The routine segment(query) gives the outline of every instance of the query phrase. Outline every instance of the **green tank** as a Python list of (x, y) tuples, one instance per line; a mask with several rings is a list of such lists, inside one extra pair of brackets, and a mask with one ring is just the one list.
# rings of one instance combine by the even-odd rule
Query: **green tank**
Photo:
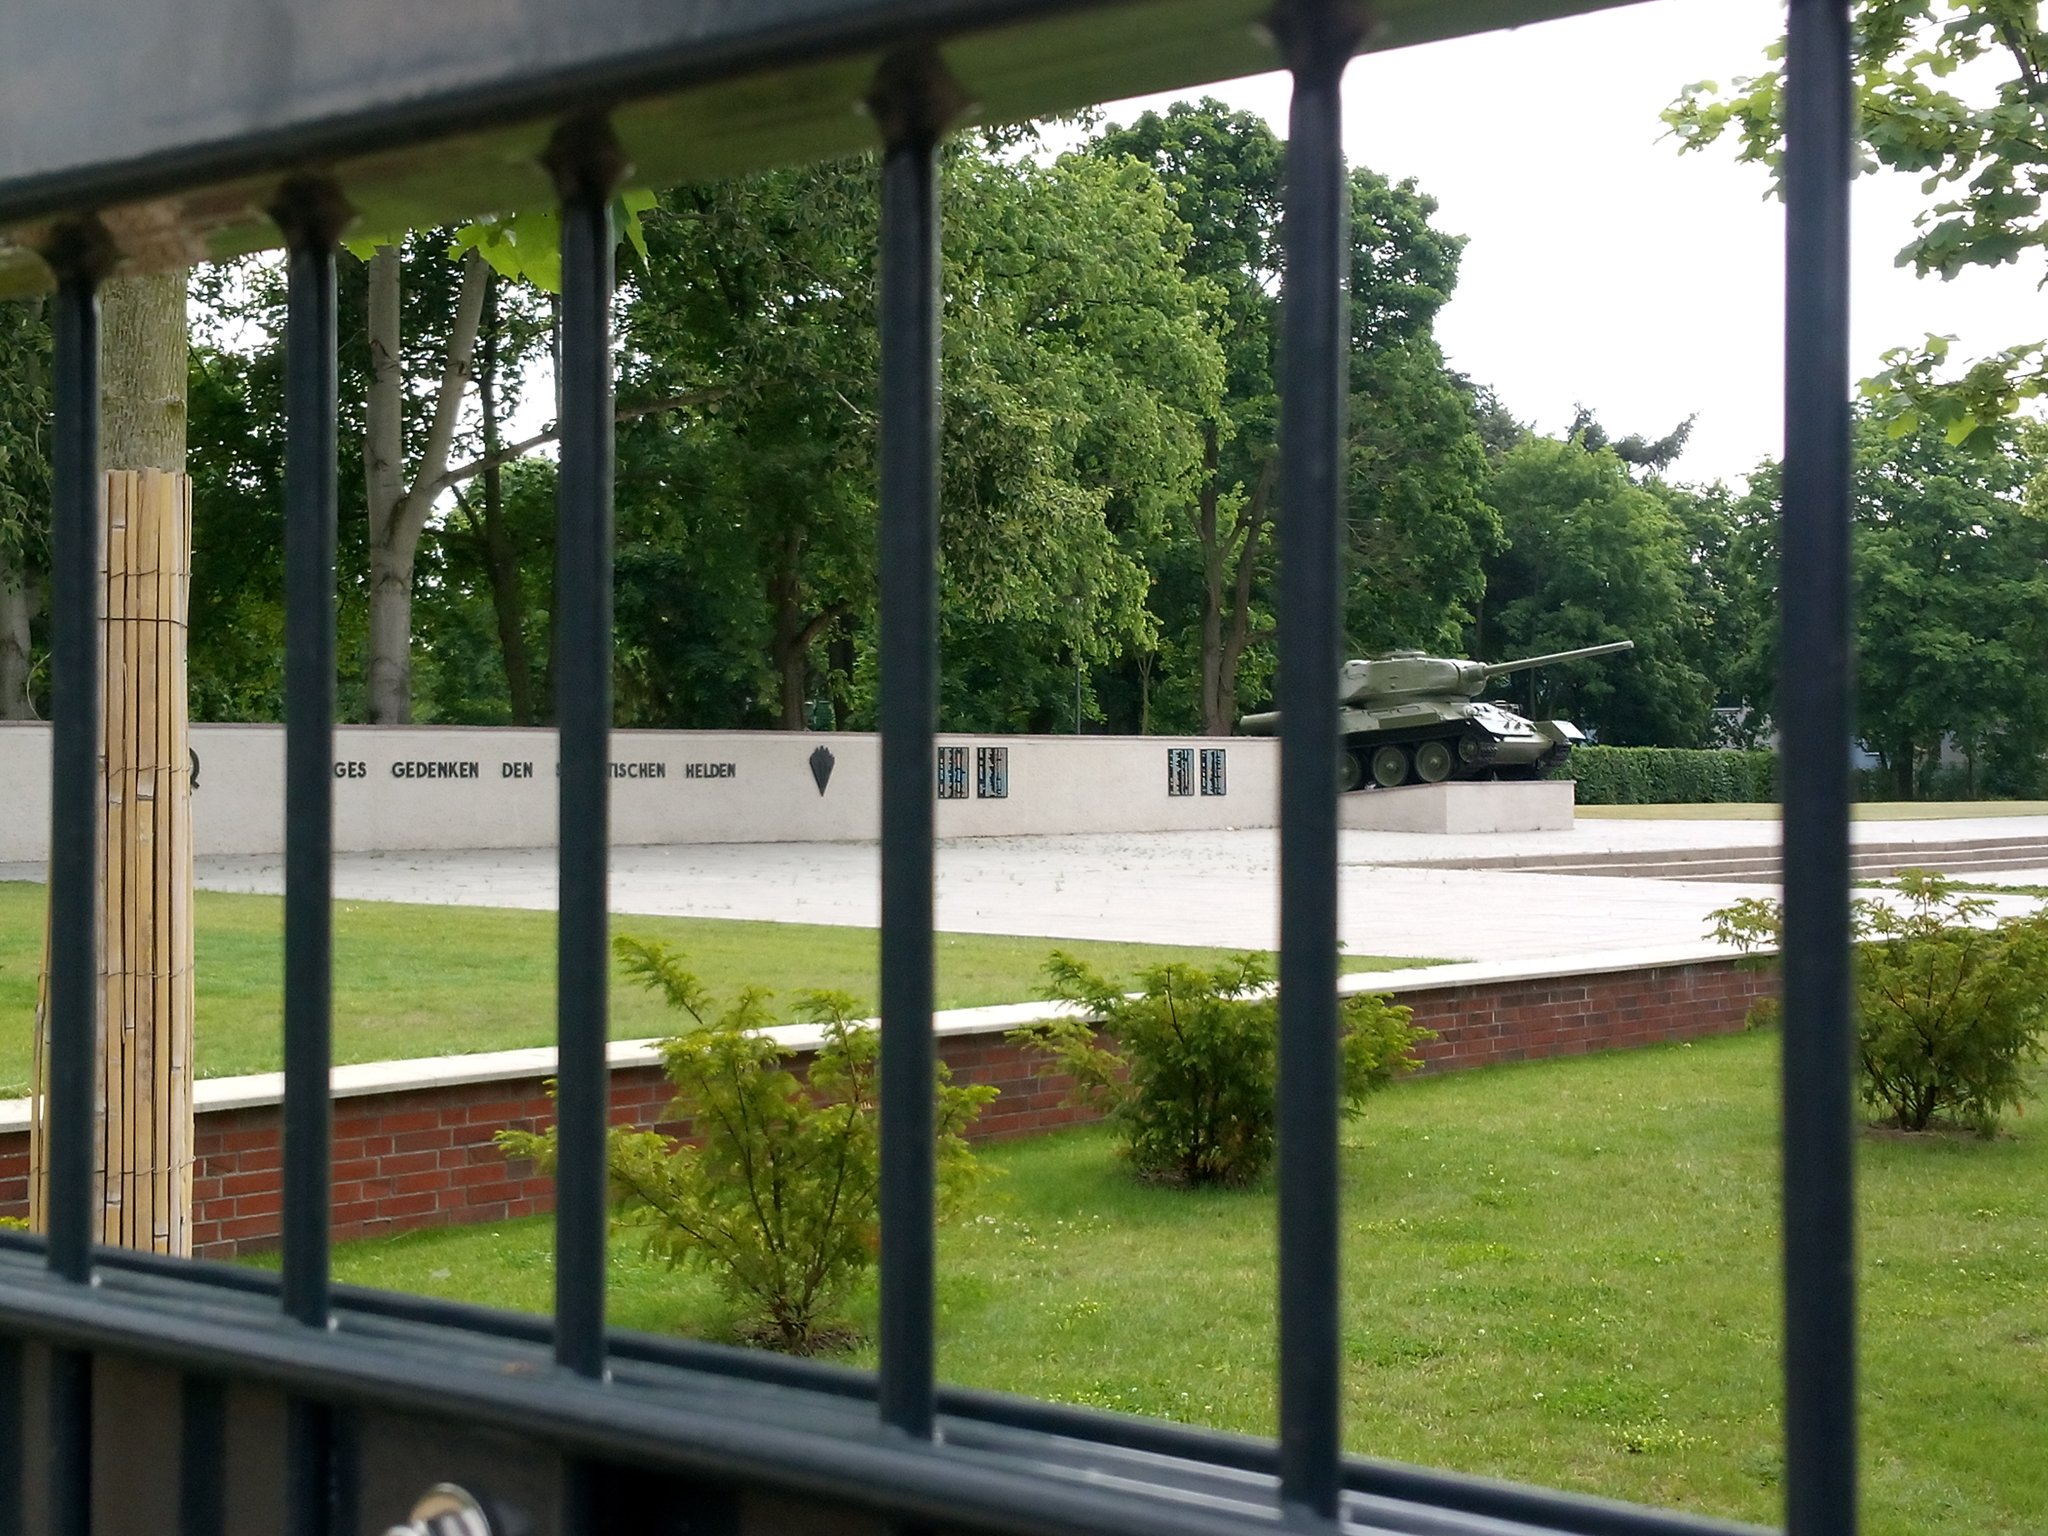
[[(1569, 720), (1533, 721), (1502, 704), (1478, 698), (1495, 678), (1537, 667), (1631, 650), (1634, 642), (1625, 640), (1501, 663), (1434, 657), (1410, 649), (1346, 662), (1340, 672), (1338, 698), (1342, 746), (1338, 783), (1343, 790), (1474, 779), (1532, 779), (1561, 762), (1584, 736)], [(1246, 716), (1239, 727), (1248, 735), (1277, 735), (1280, 715), (1271, 712)]]

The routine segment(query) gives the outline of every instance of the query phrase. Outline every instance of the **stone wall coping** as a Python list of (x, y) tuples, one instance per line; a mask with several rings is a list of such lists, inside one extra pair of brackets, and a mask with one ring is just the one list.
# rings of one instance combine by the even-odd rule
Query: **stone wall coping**
[[(1343, 974), (1338, 985), (1341, 994), (1384, 992), (1405, 996), (1482, 986), (1494, 986), (1729, 961), (1735, 952), (1710, 942), (1509, 961), (1452, 963)], [(331, 1070), (331, 1091), (338, 1099), (553, 1076), (556, 1069), (556, 1048), (542, 1047), (340, 1065)], [(1042, 1000), (940, 1011), (933, 1018), (939, 1037), (1000, 1033), (1065, 1012), (1065, 1005)], [(202, 1079), (194, 1084), (194, 1110), (201, 1114), (280, 1105), (284, 1093), (282, 1072)], [(610, 1041), (606, 1057), (612, 1070), (659, 1066), (659, 1039)], [(813, 1049), (823, 1041), (823, 1028), (811, 1023), (772, 1027), (764, 1032), (793, 1051)], [(29, 1125), (29, 1098), (0, 1101), (0, 1135), (25, 1132)]]

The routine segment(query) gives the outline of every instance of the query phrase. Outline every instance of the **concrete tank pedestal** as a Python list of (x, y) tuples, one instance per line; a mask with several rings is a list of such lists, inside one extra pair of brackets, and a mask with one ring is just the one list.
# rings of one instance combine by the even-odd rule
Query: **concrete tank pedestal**
[(1456, 782), (1354, 791), (1339, 796), (1339, 827), (1360, 830), (1452, 834), (1568, 830), (1574, 825), (1575, 784), (1569, 780), (1527, 782)]

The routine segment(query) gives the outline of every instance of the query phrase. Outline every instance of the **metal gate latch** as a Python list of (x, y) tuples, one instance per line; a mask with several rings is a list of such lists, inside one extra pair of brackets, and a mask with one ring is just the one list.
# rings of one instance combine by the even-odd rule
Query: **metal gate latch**
[(415, 1502), (408, 1523), (391, 1526), (384, 1536), (493, 1536), (493, 1527), (484, 1509), (472, 1495), (457, 1485), (442, 1482), (429, 1489)]

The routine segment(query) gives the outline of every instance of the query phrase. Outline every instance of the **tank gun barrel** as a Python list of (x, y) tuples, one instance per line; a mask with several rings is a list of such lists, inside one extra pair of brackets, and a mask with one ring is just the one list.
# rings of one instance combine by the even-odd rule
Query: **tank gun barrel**
[(1607, 655), (1632, 650), (1633, 640), (1621, 640), (1597, 645), (1486, 665), (1484, 676), (1492, 678), (1561, 662)]

